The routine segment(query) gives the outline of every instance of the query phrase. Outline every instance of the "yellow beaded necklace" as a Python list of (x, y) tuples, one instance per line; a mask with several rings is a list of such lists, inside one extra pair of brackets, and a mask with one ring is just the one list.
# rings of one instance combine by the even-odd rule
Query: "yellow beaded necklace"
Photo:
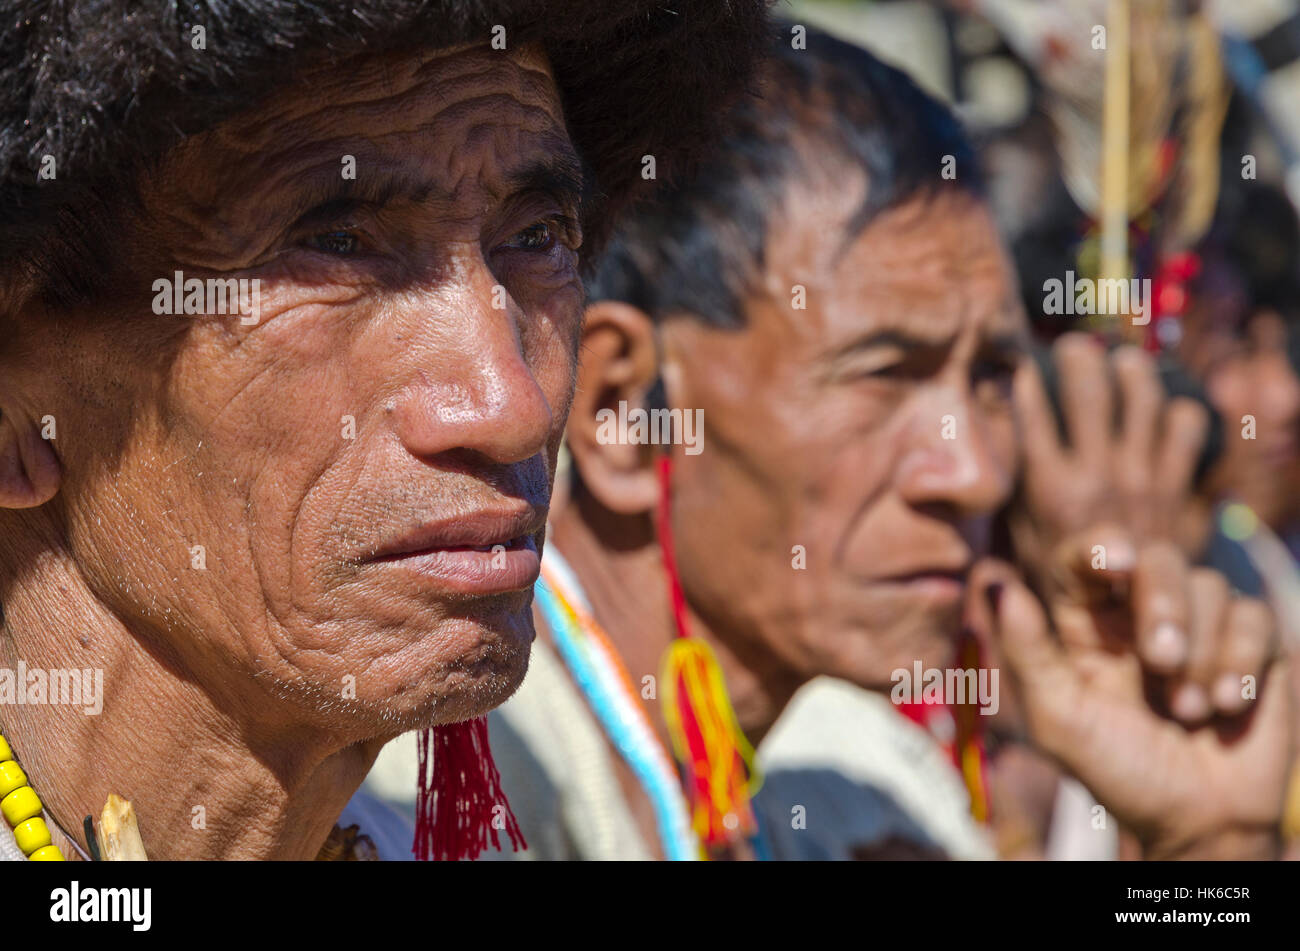
[(43, 806), (36, 792), (28, 783), (26, 775), (17, 761), (5, 737), (0, 734), (0, 810), (11, 829), (19, 849), (30, 861), (64, 861), (63, 853), (52, 842), (51, 832), (41, 815)]
[[(58, 846), (53, 845), (50, 829), (41, 815), (44, 807), (13, 753), (5, 737), (0, 733), (0, 810), (12, 831), (17, 846), (30, 861), (66, 861)], [(317, 857), (317, 861), (335, 861), (376, 860), (379, 856), (371, 839), (360, 832), (359, 826), (353, 825), (345, 829), (336, 824)]]

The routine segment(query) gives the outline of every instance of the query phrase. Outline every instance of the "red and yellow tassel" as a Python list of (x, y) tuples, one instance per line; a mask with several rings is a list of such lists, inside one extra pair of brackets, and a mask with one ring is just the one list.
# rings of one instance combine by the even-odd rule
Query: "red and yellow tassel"
[(757, 777), (753, 764), (753, 750), (737, 723), (716, 657), (708, 645), (698, 639), (679, 637), (670, 647), (664, 660), (663, 683), (664, 713), (676, 757), (684, 765), (694, 831), (705, 846), (720, 846), (740, 835), (748, 839), (756, 833), (756, 824), (749, 801), (751, 777)]
[(666, 454), (659, 459), (660, 495), (658, 530), (678, 636), (665, 654), (662, 674), (663, 712), (676, 757), (682, 766), (695, 831), (706, 851), (741, 838), (752, 838), (758, 831), (749, 798), (760, 780), (754, 765), (754, 751), (740, 728), (716, 656), (707, 643), (690, 636), (684, 597), (676, 564), (670, 521), (671, 463)]

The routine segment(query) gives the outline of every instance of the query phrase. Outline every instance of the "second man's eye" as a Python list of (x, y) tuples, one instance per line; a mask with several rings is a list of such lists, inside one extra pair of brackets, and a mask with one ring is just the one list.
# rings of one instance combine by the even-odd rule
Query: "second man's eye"
[(314, 235), (307, 240), (308, 246), (316, 250), (331, 254), (342, 255), (349, 255), (355, 252), (358, 244), (358, 240), (355, 234), (344, 230), (340, 230)]

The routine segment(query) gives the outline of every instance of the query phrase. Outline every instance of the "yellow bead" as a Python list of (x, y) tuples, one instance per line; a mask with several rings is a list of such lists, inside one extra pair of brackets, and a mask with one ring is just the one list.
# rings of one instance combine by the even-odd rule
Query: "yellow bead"
[(57, 846), (50, 845), (39, 849), (30, 856), (28, 860), (35, 861), (66, 861)]
[(0, 762), (0, 799), (20, 787), (27, 785), (27, 777), (17, 762), (12, 760)]
[(42, 818), (37, 816), (20, 823), (13, 830), (15, 839), (19, 847), (24, 854), (29, 856), (36, 851), (50, 845), (52, 840), (50, 831)]
[(15, 758), (9, 745), (3, 735), (0, 735), (0, 761), (10, 760)]
[(42, 809), (42, 805), (35, 791), (29, 786), (23, 786), (14, 790), (0, 800), (0, 810), (11, 827), (16, 826), (26, 820), (38, 815)]

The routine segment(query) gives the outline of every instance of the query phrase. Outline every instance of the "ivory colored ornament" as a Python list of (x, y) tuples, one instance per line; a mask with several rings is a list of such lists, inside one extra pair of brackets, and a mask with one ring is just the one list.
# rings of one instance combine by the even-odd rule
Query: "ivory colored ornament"
[(102, 861), (148, 861), (139, 831), (135, 813), (131, 802), (111, 793), (102, 812), (96, 832)]

